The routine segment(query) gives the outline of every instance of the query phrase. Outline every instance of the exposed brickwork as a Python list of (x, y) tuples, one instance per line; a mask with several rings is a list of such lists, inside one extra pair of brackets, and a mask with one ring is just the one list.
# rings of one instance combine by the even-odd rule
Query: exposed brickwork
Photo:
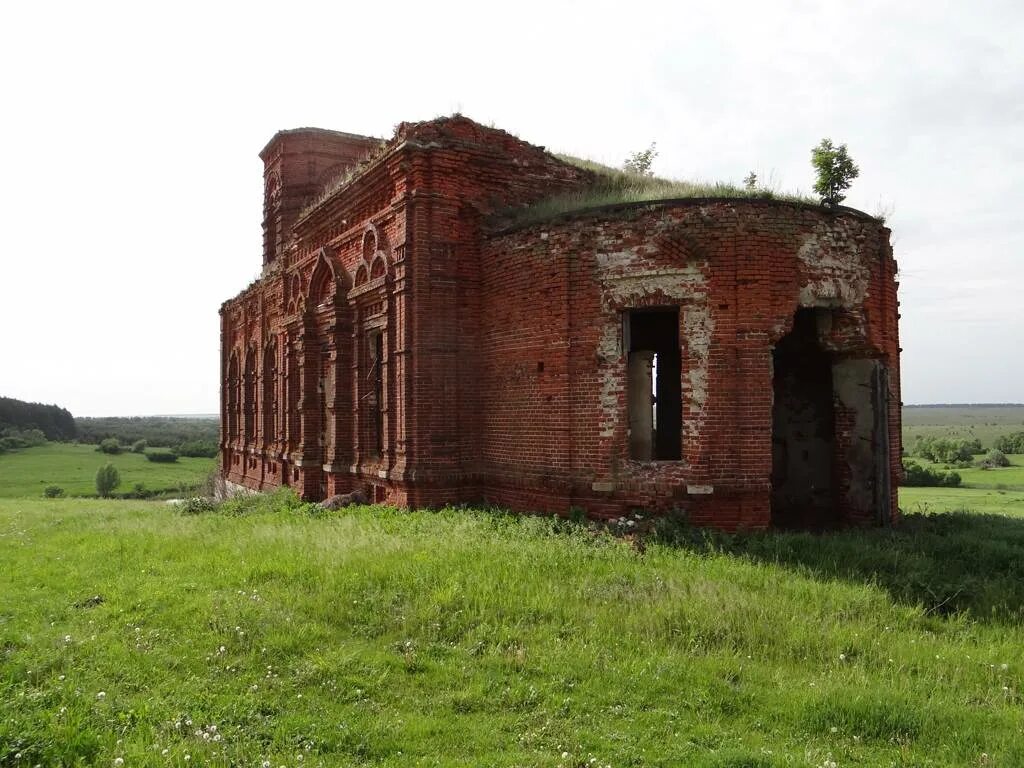
[[(817, 336), (835, 371), (832, 488), (840, 523), (865, 523), (894, 520), (900, 463), (900, 411), (895, 267), (884, 226), (857, 212), (758, 200), (669, 201), (593, 211), (513, 231), (487, 232), (488, 214), (590, 181), (590, 175), (502, 132), (457, 117), (400, 126), (389, 143), (309, 128), (280, 133), (263, 152), (268, 187), (263, 278), (222, 306), (222, 456), (227, 480), (255, 489), (290, 484), (311, 499), (363, 488), (372, 499), (413, 507), (485, 500), (524, 510), (563, 512), (576, 505), (595, 515), (617, 515), (634, 508), (685, 511), (695, 523), (727, 528), (764, 527), (772, 521), (773, 423), (773, 347), (792, 328), (798, 308), (814, 308)], [(677, 307), (682, 371), (681, 461), (639, 461), (630, 459), (624, 316), (641, 307)], [(888, 455), (885, 470), (871, 464), (871, 457)]]

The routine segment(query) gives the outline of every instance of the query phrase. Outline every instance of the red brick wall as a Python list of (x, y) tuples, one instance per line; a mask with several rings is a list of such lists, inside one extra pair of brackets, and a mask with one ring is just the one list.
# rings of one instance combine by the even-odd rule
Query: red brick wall
[[(833, 213), (815, 207), (765, 201), (706, 200), (620, 207), (523, 229), (489, 239), (483, 254), (483, 389), (492, 394), (482, 421), (481, 449), (483, 485), (487, 499), (516, 506), (527, 488), (546, 488), (537, 504), (553, 511), (577, 504), (596, 514), (619, 514), (633, 507), (686, 510), (694, 522), (724, 527), (763, 526), (769, 523), (772, 416), (772, 347), (790, 327), (798, 306), (830, 308), (835, 319), (826, 343), (837, 357), (880, 359), (890, 371), (890, 448), (893, 477), (899, 477), (899, 377), (895, 270), (886, 229), (870, 217), (848, 212)], [(629, 459), (626, 416), (625, 355), (621, 345), (622, 311), (641, 306), (679, 306), (683, 370), (683, 462), (639, 462)], [(837, 451), (847, 436), (837, 409)], [(844, 519), (860, 522), (862, 510), (848, 509)], [(895, 492), (887, 518), (896, 516)]]
[[(506, 133), (458, 117), (401, 125), (389, 145), (377, 150), (375, 140), (309, 129), (281, 132), (262, 153), (268, 178), (284, 190), (267, 203), (265, 228), (282, 232), (261, 279), (222, 307), (222, 410), (225, 426), (265, 408), (268, 394), (263, 357), (272, 337), (279, 351), (276, 431), (266, 435), (266, 420), (258, 419), (254, 430), (225, 431), (222, 442), (227, 479), (256, 490), (288, 482), (310, 498), (376, 485), (375, 495), (394, 503), (433, 504), (476, 498), (476, 437), (483, 394), (476, 381), (479, 364), (479, 255), (482, 218), (495, 209), (526, 202), (589, 178), (587, 174)], [(367, 451), (373, 409), (367, 399), (366, 347), (370, 331), (384, 333), (383, 452)], [(241, 395), (231, 399), (228, 367), (233, 358), (242, 366), (255, 353), (257, 402), (252, 403), (245, 384), (234, 385)], [(312, 182), (330, 169), (357, 163), (359, 171), (333, 193)], [(334, 299), (322, 306), (314, 296), (327, 268), (336, 287)], [(362, 160), (348, 153), (361, 145), (375, 151)], [(367, 237), (374, 243), (372, 254), (366, 252)], [(380, 276), (368, 274), (380, 265)]]
[[(279, 134), (262, 153), (269, 173), (287, 187), (266, 211), (283, 228), (263, 277), (222, 307), (222, 456), (227, 480), (258, 490), (289, 483), (310, 499), (363, 487), (376, 499), (411, 506), (486, 500), (519, 509), (564, 512), (577, 505), (596, 515), (618, 515), (632, 508), (685, 510), (694, 522), (728, 528), (765, 526), (769, 519), (773, 344), (786, 333), (798, 306), (828, 307), (831, 324), (822, 340), (835, 357), (880, 359), (889, 369), (892, 471), (898, 477), (900, 430), (896, 282), (887, 229), (865, 215), (769, 201), (679, 201), (597, 211), (492, 236), (485, 227), (490, 213), (587, 182), (591, 176), (508, 134), (457, 117), (400, 126), (388, 145), (303, 130)], [(633, 462), (627, 452), (625, 357), (621, 345), (621, 313), (633, 307), (678, 305), (682, 359), (683, 459), (675, 462)], [(848, 490), (858, 484), (842, 463), (864, 430), (839, 407), (836, 417), (837, 484)], [(381, 452), (376, 451), (371, 334), (382, 334)], [(344, 186), (323, 188), (324, 176), (348, 163), (359, 169)], [(867, 520), (863, 509), (850, 509), (847, 521)], [(358, 160), (359, 146), (372, 153)]]

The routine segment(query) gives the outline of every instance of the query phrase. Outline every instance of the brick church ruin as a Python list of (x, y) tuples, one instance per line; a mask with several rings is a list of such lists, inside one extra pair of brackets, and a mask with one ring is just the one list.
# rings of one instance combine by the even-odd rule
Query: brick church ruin
[(495, 129), (457, 116), (401, 125), (389, 141), (313, 128), (280, 131), (261, 152), (265, 178), (263, 276), (221, 307), (222, 464), (227, 482), (255, 490), (289, 485), (311, 500), (360, 489), (373, 501), (415, 507), (487, 502), (518, 510), (564, 513), (575, 507), (597, 517), (679, 509), (692, 523), (723, 528), (812, 527), (889, 523), (898, 517), (896, 483), (901, 471), (897, 272), (885, 226), (862, 212), (760, 198), (676, 199), (588, 208), (524, 225), (501, 225), (494, 215), (593, 184), (595, 173)]

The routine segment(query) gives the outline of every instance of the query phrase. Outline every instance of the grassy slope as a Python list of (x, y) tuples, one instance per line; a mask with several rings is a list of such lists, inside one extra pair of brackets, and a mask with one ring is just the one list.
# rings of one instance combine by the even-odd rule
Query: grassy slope
[[(541, 518), (510, 520), (459, 512), (400, 514), (376, 509), (312, 520), (289, 512), (186, 518), (147, 502), (3, 500), (0, 514), (0, 765), (59, 764), (60, 760), (133, 765), (386, 765), (580, 766), (593, 765), (820, 766), (831, 756), (840, 766), (1009, 766), (1024, 763), (1021, 629), (1024, 624), (1024, 531), (1019, 520), (993, 516), (913, 516), (901, 532), (699, 538), (676, 546), (651, 545), (642, 557), (624, 543), (553, 529)], [(216, 724), (219, 743), (194, 733)], [(96, 593), (105, 601), (94, 607), (73, 607)]]
[(117, 492), (130, 491), (135, 483), (141, 482), (149, 490), (175, 490), (183, 485), (187, 487), (198, 485), (216, 465), (215, 459), (182, 457), (175, 464), (148, 462), (142, 454), (127, 453), (111, 456), (96, 451), (95, 446), (53, 443), (47, 445), (0, 455), (0, 497), (41, 496), (45, 487), (52, 484), (62, 487), (68, 495), (95, 495), (95, 473), (99, 467), (109, 461), (118, 468), (122, 480)]

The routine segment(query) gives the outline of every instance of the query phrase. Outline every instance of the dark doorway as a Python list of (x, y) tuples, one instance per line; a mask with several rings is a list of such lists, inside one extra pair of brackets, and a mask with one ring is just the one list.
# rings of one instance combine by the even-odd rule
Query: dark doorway
[(639, 460), (679, 460), (681, 456), (681, 359), (679, 339), (679, 307), (630, 310), (624, 318), (626, 346), (628, 353), (628, 373), (627, 394), (630, 429), (630, 457)]
[(834, 416), (832, 358), (819, 344), (817, 330), (818, 310), (802, 309), (796, 313), (793, 330), (779, 341), (773, 353), (774, 375), (774, 395), (772, 436), (771, 519), (774, 527), (784, 528), (825, 529), (838, 525), (834, 470)]

